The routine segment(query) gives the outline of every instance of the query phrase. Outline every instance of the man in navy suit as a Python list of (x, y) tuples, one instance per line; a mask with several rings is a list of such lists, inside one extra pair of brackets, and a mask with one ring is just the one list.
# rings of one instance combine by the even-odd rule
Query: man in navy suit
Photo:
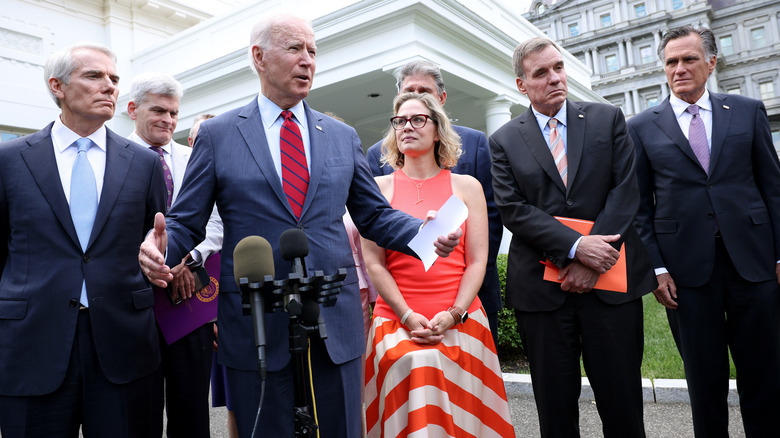
[[(490, 169), (491, 161), (487, 138), (481, 131), (462, 126), (452, 125), (461, 138), (462, 154), (452, 172), (474, 176), (481, 184), (487, 203), (489, 226), (489, 251), (485, 277), (478, 294), (488, 317), (494, 342), (498, 343), (498, 313), (502, 307), (500, 288), (496, 260), (503, 233), (503, 226), (494, 200)], [(418, 60), (409, 62), (401, 68), (397, 81), (399, 93), (412, 92), (432, 94), (444, 106), (447, 97), (441, 72), (437, 65), (429, 61)], [(374, 177), (393, 173), (393, 168), (387, 163), (381, 161), (381, 141), (368, 148), (366, 156)]]
[[(643, 408), (640, 368), (643, 350), (642, 297), (656, 287), (647, 255), (632, 223), (640, 202), (634, 168), (634, 153), (622, 113), (614, 106), (599, 103), (579, 102), (567, 100), (567, 77), (562, 54), (556, 45), (547, 38), (536, 37), (517, 45), (513, 60), (518, 90), (528, 96), (532, 107), (497, 130), (490, 138), (493, 180), (496, 202), (504, 224), (512, 233), (507, 272), (507, 304), (514, 307), (521, 339), (528, 355), (542, 437), (579, 437), (580, 357), (592, 385), (606, 437), (644, 437)], [(596, 288), (598, 279), (615, 265), (621, 243), (625, 243), (628, 290), (624, 293)], [(591, 232), (583, 235), (558, 221), (555, 216), (594, 221)], [(559, 267), (562, 284), (543, 279), (544, 263)]]
[(145, 438), (162, 434), (162, 411), (154, 400), (160, 393), (160, 353), (153, 311), (154, 295), (137, 264), (137, 250), (156, 213), (165, 206), (163, 171), (156, 154), (110, 131), (103, 124), (113, 117), (118, 93), (114, 54), (106, 47), (92, 43), (80, 43), (51, 55), (44, 70), (49, 89), (62, 114), (42, 131), (0, 144), (0, 328), (0, 431), (3, 437), (76, 437), (80, 426), (85, 436)]
[(670, 30), (662, 39), (658, 53), (663, 62), (672, 95), (658, 106), (646, 110), (629, 121), (629, 130), (637, 152), (637, 172), (642, 200), (637, 219), (638, 228), (656, 270), (659, 286), (653, 293), (666, 308), (669, 322), (684, 364), (690, 394), (695, 434), (703, 437), (728, 436), (728, 407), (729, 349), (736, 367), (741, 413), (747, 437), (775, 436), (780, 426), (780, 288), (780, 163), (773, 147), (766, 110), (762, 102), (737, 95), (717, 94), (706, 90), (707, 79), (716, 66), (717, 47), (711, 30), (686, 26)]
[[(219, 362), (227, 367), (228, 381), (240, 437), (250, 437), (257, 412), (261, 391), (251, 317), (242, 315), (240, 293), (235, 281), (233, 253), (237, 243), (246, 236), (261, 235), (272, 245), (276, 278), (288, 278), (291, 263), (282, 259), (278, 242), (282, 232), (296, 227), (308, 236), (309, 254), (305, 259), (307, 269), (332, 274), (342, 267), (349, 271), (335, 305), (320, 309), (329, 337), (311, 339), (312, 372), (321, 437), (359, 437), (361, 433), (361, 355), (365, 350), (361, 304), (354, 262), (342, 218), (345, 204), (361, 234), (383, 246), (408, 253), (407, 244), (418, 230), (422, 222), (392, 209), (383, 198), (370, 173), (355, 129), (311, 109), (303, 100), (308, 95), (314, 75), (316, 50), (313, 30), (309, 21), (294, 16), (280, 15), (263, 20), (253, 28), (250, 38), (250, 57), (261, 83), (261, 93), (246, 105), (202, 123), (179, 197), (164, 223), (160, 214), (139, 255), (143, 270), (154, 283), (163, 287), (172, 277), (161, 253), (167, 248), (167, 259), (177, 260), (204, 237), (204, 229), (215, 200), (223, 220), (224, 231), (219, 302)], [(293, 383), (288, 338), (288, 316), (285, 312), (265, 315), (268, 367), (264, 401), (257, 430), (266, 436), (293, 437)], [(297, 145), (295, 169), (299, 172), (292, 182), (288, 178), (287, 146)], [(440, 255), (450, 252), (461, 233), (457, 232), (436, 242)], [(284, 188), (308, 178), (308, 187), (301, 189), (304, 199)]]

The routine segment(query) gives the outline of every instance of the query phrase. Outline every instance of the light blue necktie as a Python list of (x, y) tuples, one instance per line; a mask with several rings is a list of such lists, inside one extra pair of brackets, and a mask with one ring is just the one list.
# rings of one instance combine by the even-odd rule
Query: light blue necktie
[[(86, 251), (98, 206), (96, 183), (95, 176), (91, 165), (87, 157), (87, 150), (94, 144), (89, 138), (80, 138), (75, 142), (78, 152), (72, 169), (70, 193), (70, 210), (72, 218), (82, 250)], [(80, 301), (82, 305), (88, 307), (86, 284), (84, 280), (82, 287)]]

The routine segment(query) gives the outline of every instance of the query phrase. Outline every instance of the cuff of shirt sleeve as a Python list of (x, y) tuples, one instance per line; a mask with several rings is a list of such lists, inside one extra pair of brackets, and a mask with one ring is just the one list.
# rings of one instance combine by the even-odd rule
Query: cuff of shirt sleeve
[(584, 236), (581, 236), (581, 237), (577, 239), (571, 248), (569, 253), (568, 256), (569, 259), (574, 259), (576, 254), (576, 251), (578, 247), (578, 245)]

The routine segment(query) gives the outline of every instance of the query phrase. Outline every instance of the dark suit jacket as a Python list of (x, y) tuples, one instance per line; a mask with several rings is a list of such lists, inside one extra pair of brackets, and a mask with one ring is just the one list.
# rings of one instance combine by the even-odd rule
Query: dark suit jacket
[[(455, 167), (451, 169), (452, 173), (474, 176), (481, 184), (486, 197), (489, 226), (489, 252), (485, 278), (479, 292), (479, 298), (488, 314), (499, 311), (502, 307), (499, 281), (496, 260), (503, 233), (503, 226), (494, 200), (490, 169), (491, 165), (490, 150), (487, 142), (487, 138), (483, 132), (463, 126), (452, 125), (454, 130), (461, 136), (463, 154)], [(369, 148), (366, 154), (370, 169), (374, 176), (387, 175), (393, 173), (393, 168), (388, 165), (382, 165), (380, 161), (381, 153), (381, 140)]]
[(752, 283), (776, 278), (775, 265), (780, 256), (780, 165), (773, 145), (766, 111), (762, 102), (736, 95), (710, 93), (713, 110), (710, 171), (708, 176), (695, 156), (675, 117), (668, 99), (632, 118), (628, 125), (637, 154), (637, 172), (642, 201), (637, 218), (638, 228), (655, 267), (666, 267), (678, 286), (695, 287), (705, 284), (711, 276), (715, 257), (714, 224), (715, 216), (730, 258), (741, 276)]
[(569, 263), (567, 256), (579, 233), (561, 224), (553, 215), (596, 221), (591, 234), (621, 234), (621, 241), (614, 244), (616, 248), (625, 241), (628, 273), (628, 293), (594, 290), (605, 303), (617, 304), (636, 299), (656, 288), (655, 278), (633, 222), (639, 203), (638, 189), (634, 169), (634, 153), (620, 109), (604, 104), (567, 101), (567, 133), (568, 187), (564, 186), (550, 152), (531, 109), (504, 125), (489, 138), (493, 162), (493, 180), (496, 202), (504, 224), (513, 234), (509, 252), (507, 275), (507, 303), (517, 309), (527, 311), (550, 311), (562, 306), (567, 292), (560, 290), (560, 284), (542, 280), (544, 267), (540, 262), (546, 259), (560, 267)]
[(0, 259), (4, 259), (0, 288), (0, 393), (6, 396), (30, 396), (50, 393), (57, 389), (64, 379), (76, 330), (82, 281), (86, 280), (94, 343), (103, 373), (113, 384), (127, 383), (152, 372), (159, 366), (160, 358), (158, 340), (153, 311), (153, 292), (141, 272), (138, 262), (138, 248), (153, 221), (154, 214), (166, 206), (162, 168), (156, 154), (107, 130), (106, 171), (95, 222), (86, 252), (81, 249), (58, 173), (50, 132), (51, 124), (42, 131), (0, 144)]
[[(253, 99), (249, 104), (207, 121), (201, 125), (180, 193), (168, 216), (168, 259), (177, 260), (204, 238), (204, 229), (215, 201), (224, 222), (224, 234), (218, 316), (220, 331), (219, 359), (221, 364), (237, 369), (256, 370), (257, 362), (251, 316), (241, 316), (241, 299), (234, 277), (232, 254), (236, 245), (245, 236), (256, 235), (266, 238), (273, 248), (276, 278), (287, 278), (292, 264), (282, 259), (279, 249), (279, 237), (282, 232), (297, 227), (305, 232), (309, 241), (309, 254), (305, 261), (309, 271), (322, 270), (327, 275), (345, 267), (349, 273), (335, 306), (321, 309), (329, 333), (325, 343), (332, 361), (339, 364), (359, 357), (365, 350), (361, 304), (357, 276), (350, 246), (342, 218), (346, 205), (360, 233), (382, 246), (409, 253), (407, 244), (416, 233), (421, 221), (389, 207), (370, 174), (357, 134), (354, 129), (305, 106), (311, 147), (310, 185), (299, 223), (289, 206), (267, 144), (257, 101)], [(266, 314), (268, 371), (280, 370), (289, 362), (288, 343), (288, 315), (284, 313)]]

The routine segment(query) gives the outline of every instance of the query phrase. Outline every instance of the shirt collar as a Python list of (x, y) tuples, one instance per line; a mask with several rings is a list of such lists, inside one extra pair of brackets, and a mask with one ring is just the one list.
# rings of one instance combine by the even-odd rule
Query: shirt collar
[[(549, 121), (552, 118), (539, 112), (531, 106), (532, 111), (540, 128), (543, 132), (548, 125)], [(566, 108), (567, 106), (565, 101), (561, 108), (555, 115), (553, 118), (557, 119), (559, 125), (567, 126), (567, 112)]]
[[(54, 146), (60, 152), (62, 152), (70, 146), (82, 136), (80, 136), (62, 123), (60, 117), (57, 117), (54, 122), (51, 132)], [(102, 150), (105, 151), (107, 140), (106, 141), (107, 131), (104, 124), (97, 130), (88, 136), (87, 137)]]
[[(678, 118), (684, 113), (690, 104), (684, 101), (673, 94), (670, 97), (670, 104), (675, 115)], [(712, 106), (709, 93), (706, 87), (703, 95), (699, 98), (695, 104), (699, 106), (701, 110), (712, 111)]]
[[(258, 105), (264, 127), (268, 130), (276, 121), (283, 110), (277, 105), (261, 93), (258, 93)], [(305, 111), (303, 101), (300, 102), (288, 110), (293, 113), (299, 124), (305, 127), (306, 121)]]

